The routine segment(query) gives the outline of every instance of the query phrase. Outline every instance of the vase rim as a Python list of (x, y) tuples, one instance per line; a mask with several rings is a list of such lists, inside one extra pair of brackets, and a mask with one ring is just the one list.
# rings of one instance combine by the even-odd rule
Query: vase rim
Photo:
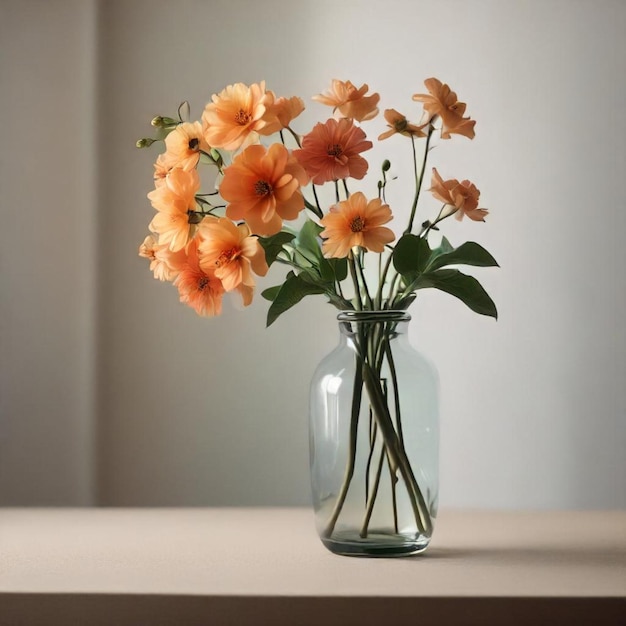
[(380, 321), (384, 322), (399, 321), (404, 321), (408, 322), (412, 319), (410, 314), (405, 310), (398, 310), (387, 309), (383, 310), (371, 310), (349, 311), (342, 311), (337, 316), (338, 322), (373, 322)]

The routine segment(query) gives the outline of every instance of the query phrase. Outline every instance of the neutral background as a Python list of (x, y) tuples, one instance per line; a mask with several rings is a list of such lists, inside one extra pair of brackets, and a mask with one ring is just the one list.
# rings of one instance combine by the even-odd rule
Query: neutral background
[[(197, 119), (210, 96), (231, 82), (264, 80), (278, 94), (303, 96), (310, 105), (296, 126), (303, 132), (329, 112), (308, 99), (338, 78), (367, 83), (382, 95), (382, 104), (418, 116), (418, 106), (409, 99), (429, 76), (440, 77), (457, 91), (477, 124), (476, 140), (439, 141), (432, 160), (446, 176), (474, 180), (490, 213), (487, 223), (452, 224), (446, 234), (457, 245), (468, 238), (481, 242), (503, 267), (475, 272), (499, 305), (500, 321), (478, 317), (446, 294), (424, 291), (413, 307), (412, 341), (439, 366), (442, 395), (441, 500), (443, 506), (551, 508), (626, 506), (626, 363), (625, 204), (626, 4), (622, 1), (387, 1), (181, 0), (175, 2), (140, 0), (0, 0), (0, 199), (2, 215), (0, 254), (0, 504), (38, 505), (207, 505), (304, 504), (308, 502), (307, 394), (311, 371), (338, 339), (333, 309), (320, 298), (308, 300), (265, 331), (266, 303), (259, 297), (247, 311), (228, 303), (223, 317), (206, 321), (178, 303), (175, 289), (152, 279), (145, 261), (136, 256), (153, 211), (146, 198), (157, 151), (136, 151), (134, 141), (150, 132), (149, 120), (156, 114), (171, 114), (187, 98)], [(410, 195), (407, 144), (395, 137), (369, 156), (391, 159), (398, 177), (392, 207), (402, 218)], [(379, 118), (364, 128), (373, 138), (385, 126)], [(274, 271), (264, 286), (280, 281)]]

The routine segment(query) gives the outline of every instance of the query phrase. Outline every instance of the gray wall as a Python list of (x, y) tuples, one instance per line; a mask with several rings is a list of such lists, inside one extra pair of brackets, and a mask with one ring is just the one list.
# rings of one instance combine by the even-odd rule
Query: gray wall
[[(265, 80), (276, 93), (302, 95), (310, 106), (297, 125), (302, 132), (328, 112), (308, 99), (337, 77), (368, 84), (382, 95), (382, 106), (417, 112), (410, 100), (428, 76), (437, 75), (456, 89), (477, 122), (477, 139), (439, 142), (432, 160), (446, 175), (475, 180), (491, 213), (486, 224), (452, 223), (445, 233), (455, 243), (474, 238), (494, 253), (503, 269), (481, 271), (479, 277), (499, 305), (500, 321), (480, 318), (443, 293), (423, 291), (413, 308), (412, 341), (437, 363), (442, 381), (442, 506), (509, 507), (624, 507), (626, 503), (626, 362), (625, 207), (622, 181), (626, 167), (624, 104), (626, 97), (626, 4), (617, 1), (437, 2), (389, 0), (376, 11), (368, 1), (121, 1), (4, 2), (0, 0), (0, 104), (5, 126), (0, 152), (0, 199), (2, 211), (0, 502), (6, 504), (78, 504), (137, 505), (304, 504), (308, 502), (307, 386), (315, 365), (337, 340), (333, 308), (313, 298), (264, 331), (265, 303), (259, 297), (247, 311), (228, 303), (222, 317), (206, 321), (178, 303), (175, 290), (152, 279), (144, 261), (135, 256), (153, 211), (147, 200), (155, 151), (136, 151), (133, 141), (150, 132), (149, 121), (155, 114), (170, 114), (187, 98), (197, 119), (210, 95), (232, 82)], [(374, 159), (390, 158), (399, 177), (392, 206), (401, 221), (410, 200), (410, 156), (395, 138), (377, 147)], [(384, 123), (377, 119), (365, 130), (378, 135)], [(263, 286), (280, 281), (274, 270)]]

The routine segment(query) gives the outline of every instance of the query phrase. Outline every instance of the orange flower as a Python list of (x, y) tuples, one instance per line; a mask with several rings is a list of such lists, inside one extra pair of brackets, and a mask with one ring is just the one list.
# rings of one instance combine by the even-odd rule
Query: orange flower
[(368, 85), (364, 84), (358, 89), (349, 81), (344, 82), (339, 80), (334, 79), (330, 90), (324, 93), (313, 97), (314, 100), (326, 105), (332, 106), (334, 111), (338, 111), (341, 117), (354, 119), (360, 122), (372, 119), (378, 114), (378, 110), (377, 105), (380, 98), (379, 94), (375, 93), (369, 96), (364, 96), (368, 90)]
[(389, 222), (392, 218), (392, 213), (388, 205), (382, 203), (381, 199), (377, 198), (368, 202), (363, 193), (357, 191), (346, 200), (332, 207), (327, 215), (320, 222), (326, 229), (320, 233), (325, 240), (322, 245), (324, 256), (340, 258), (346, 257), (353, 246), (359, 246), (374, 252), (384, 252), (384, 246), (395, 239), (393, 231), (381, 225)]
[(283, 129), (288, 127), (292, 120), (301, 114), (305, 107), (302, 99), (296, 96), (287, 99), (284, 96), (274, 100), (273, 104), (267, 107), (264, 119), (268, 124), (258, 132), (262, 135), (270, 135)]
[(152, 270), (156, 279), (163, 281), (171, 281), (178, 275), (186, 260), (186, 254), (184, 250), (176, 252), (172, 252), (167, 244), (158, 244), (153, 236), (147, 236), (139, 249), (139, 256), (150, 259), (150, 270)]
[(428, 123), (436, 116), (440, 116), (442, 121), (441, 138), (448, 139), (453, 134), (459, 134), (472, 139), (475, 135), (474, 129), (475, 121), (463, 116), (466, 108), (466, 104), (458, 101), (456, 93), (452, 91), (447, 84), (442, 84), (437, 78), (428, 78), (424, 83), (430, 94), (413, 94), (413, 100), (423, 102), (425, 111), (428, 115)]
[(159, 235), (158, 244), (167, 244), (173, 252), (183, 249), (190, 239), (192, 226), (189, 211), (194, 211), (196, 207), (195, 195), (200, 186), (199, 177), (196, 170), (186, 171), (177, 167), (169, 172), (164, 184), (148, 194), (153, 206), (158, 212), (153, 219), (148, 228)]
[(308, 182), (307, 173), (283, 145), (276, 143), (267, 148), (261, 145), (250, 146), (237, 156), (231, 165), (224, 170), (224, 177), (220, 187), (220, 194), (229, 203), (226, 210), (226, 215), (233, 220), (245, 220), (253, 233), (264, 236), (275, 234), (281, 229), (283, 220), (294, 220), (305, 206), (300, 187)]
[(172, 169), (173, 168), (166, 163), (165, 154), (163, 153), (158, 156), (156, 161), (154, 165), (154, 177), (155, 187), (159, 187), (165, 184), (167, 176)]
[(330, 119), (325, 123), (319, 123), (302, 139), (302, 149), (293, 151), (294, 155), (303, 166), (315, 184), (322, 184), (326, 182), (350, 177), (361, 180), (366, 174), (368, 167), (368, 162), (358, 154), (373, 147), (372, 143), (366, 140), (366, 135), (361, 129), (353, 124), (352, 120), (344, 119), (336, 120)]
[(397, 133), (407, 136), (424, 137), (427, 135), (422, 130), (424, 126), (417, 126), (409, 123), (406, 117), (393, 109), (386, 109), (384, 112), (384, 116), (390, 129), (379, 135), (378, 140), (383, 140)]
[(166, 152), (164, 154), (164, 161), (170, 168), (179, 167), (187, 171), (195, 168), (200, 158), (200, 150), (208, 151), (209, 147), (204, 139), (200, 122), (194, 122), (192, 123), (182, 123), (169, 133), (165, 139)]
[(187, 251), (187, 259), (174, 283), (180, 293), (180, 301), (192, 307), (201, 316), (215, 316), (221, 313), (222, 300), (224, 289), (220, 280), (212, 273), (204, 271), (200, 266), (198, 252), (198, 239), (194, 238), (189, 244)]
[(480, 192), (470, 180), (464, 180), (459, 183), (457, 179), (452, 179), (444, 181), (434, 167), (432, 173), (431, 187), (430, 190), (434, 197), (448, 205), (454, 207), (455, 216), (457, 220), (462, 220), (464, 215), (475, 221), (484, 221), (485, 216), (488, 214), (488, 210), (478, 208)]
[(252, 237), (248, 228), (245, 224), (237, 225), (227, 218), (206, 217), (201, 223), (198, 232), (201, 239), (198, 250), (200, 255), (200, 267), (208, 273), (212, 272), (221, 280), (223, 288), (227, 291), (240, 290), (246, 306), (250, 304), (255, 283), (252, 272), (264, 277), (268, 270), (264, 252), (256, 237)]
[(267, 107), (273, 105), (273, 93), (265, 91), (265, 81), (258, 84), (253, 84), (249, 87), (242, 83), (227, 86), (219, 95), (213, 95), (211, 103), (207, 104), (202, 117), (204, 137), (209, 145), (216, 148), (223, 148), (227, 150), (236, 150), (242, 146), (258, 141), (258, 132), (266, 126), (268, 122), (264, 119)]

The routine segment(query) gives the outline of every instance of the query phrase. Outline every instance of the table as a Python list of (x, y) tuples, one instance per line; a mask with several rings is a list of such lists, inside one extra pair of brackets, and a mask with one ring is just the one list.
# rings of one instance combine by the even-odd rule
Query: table
[(424, 555), (399, 559), (344, 558), (327, 552), (315, 535), (312, 512), (302, 508), (201, 508), (127, 509), (105, 508), (64, 509), (0, 508), (0, 625), (22, 626), (59, 625), (131, 626), (287, 624), (297, 626), (319, 625), (450, 624), (466, 625), (515, 624), (585, 625), (626, 624), (626, 511), (547, 511), (527, 512), (443, 510), (438, 516), (432, 545)]

